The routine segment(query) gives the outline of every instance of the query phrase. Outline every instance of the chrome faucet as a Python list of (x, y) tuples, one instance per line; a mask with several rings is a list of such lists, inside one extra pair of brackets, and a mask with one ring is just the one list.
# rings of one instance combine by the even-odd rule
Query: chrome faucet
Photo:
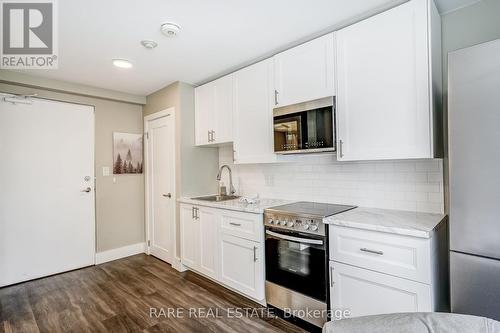
[(224, 168), (228, 168), (227, 169), (229, 173), (230, 189), (230, 195), (234, 195), (236, 191), (233, 185), (232, 176), (232, 172), (231, 168), (227, 165), (222, 165), (224, 166), (221, 166), (217, 175), (217, 181), (220, 182), (221, 180), (221, 175)]

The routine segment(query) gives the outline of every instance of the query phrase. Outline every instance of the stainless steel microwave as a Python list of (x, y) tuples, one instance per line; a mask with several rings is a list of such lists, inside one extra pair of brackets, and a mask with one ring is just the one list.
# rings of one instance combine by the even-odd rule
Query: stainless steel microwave
[(278, 154), (288, 154), (307, 153), (335, 151), (335, 101), (334, 97), (329, 97), (302, 103), (273, 109), (274, 141), (274, 152)]

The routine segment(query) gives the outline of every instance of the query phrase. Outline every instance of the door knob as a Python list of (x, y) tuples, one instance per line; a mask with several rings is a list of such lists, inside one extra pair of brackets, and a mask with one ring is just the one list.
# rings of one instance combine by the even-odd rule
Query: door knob
[(91, 188), (90, 187), (86, 187), (88, 188), (81, 190), (81, 192), (86, 192), (87, 193), (91, 192)]
[(166, 197), (171, 198), (171, 193), (166, 193), (168, 194), (163, 194), (163, 197)]

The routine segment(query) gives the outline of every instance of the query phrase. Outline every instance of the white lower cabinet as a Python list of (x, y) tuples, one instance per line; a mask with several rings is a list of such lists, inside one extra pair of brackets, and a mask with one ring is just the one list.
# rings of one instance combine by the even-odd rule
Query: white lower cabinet
[(262, 214), (257, 214), (184, 204), (180, 204), (181, 237), (181, 256), (182, 264), (191, 269), (208, 277), (237, 292), (247, 296), (260, 303), (265, 305), (264, 244), (263, 218)]
[(448, 280), (447, 272), (448, 262), (447, 243), (447, 225), (443, 223), (431, 233), (430, 238), (426, 238), (361, 229), (345, 226), (329, 225), (330, 253), (330, 297), (332, 309), (342, 309), (349, 310), (352, 317), (403, 312), (421, 312), (448, 311)]
[(390, 313), (405, 312), (428, 312), (433, 311), (431, 299), (431, 288), (429, 285), (376, 272), (369, 270), (331, 261), (330, 265), (333, 278), (331, 284), (331, 305), (332, 309), (344, 309), (349, 310), (352, 317)]
[(200, 235), (199, 240), (199, 253), (200, 257), (199, 264), (199, 271), (204, 274), (213, 278), (217, 278), (218, 274), (218, 258), (217, 254), (218, 250), (218, 227), (217, 210), (201, 207), (200, 206), (198, 214)]
[(223, 233), (221, 236), (221, 247), (220, 251), (221, 271), (220, 280), (225, 284), (255, 299), (264, 299), (264, 293), (263, 253), (262, 246), (263, 244)]
[(200, 236), (200, 231), (198, 219), (196, 217), (197, 207), (186, 205), (181, 205), (180, 208), (181, 237), (182, 238), (181, 245), (181, 258), (183, 265), (193, 269), (198, 269), (199, 260), (200, 244), (198, 240)]

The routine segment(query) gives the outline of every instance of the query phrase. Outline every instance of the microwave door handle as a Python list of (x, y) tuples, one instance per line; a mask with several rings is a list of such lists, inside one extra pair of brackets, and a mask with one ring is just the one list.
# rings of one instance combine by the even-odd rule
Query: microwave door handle
[(321, 240), (310, 239), (302, 238), (295, 237), (281, 234), (268, 230), (264, 232), (268, 235), (278, 238), (282, 239), (301, 243), (306, 244), (323, 245), (323, 241)]

